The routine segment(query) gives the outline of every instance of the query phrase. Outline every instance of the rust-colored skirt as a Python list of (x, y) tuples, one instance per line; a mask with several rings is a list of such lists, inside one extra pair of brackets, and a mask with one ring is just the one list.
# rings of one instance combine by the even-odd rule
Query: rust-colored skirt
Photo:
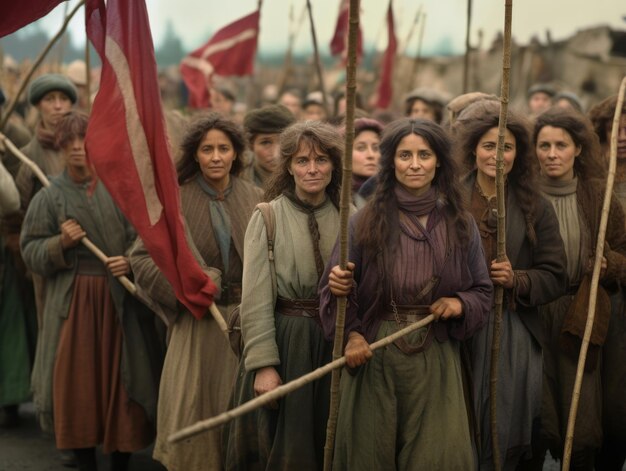
[(68, 317), (61, 330), (54, 369), (53, 386), (54, 423), (57, 448), (62, 449), (88, 448), (103, 444), (103, 451), (108, 454), (114, 451), (131, 452), (147, 447), (153, 439), (152, 428), (142, 407), (128, 397), (121, 380), (122, 331), (118, 321), (113, 300), (110, 294), (106, 276), (77, 275)]

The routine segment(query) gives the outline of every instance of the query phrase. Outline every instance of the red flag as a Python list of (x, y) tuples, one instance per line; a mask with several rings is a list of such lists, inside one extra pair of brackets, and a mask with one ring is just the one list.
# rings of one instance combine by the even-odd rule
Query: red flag
[(15, 0), (11, 2), (3, 2), (0, 17), (0, 37), (3, 37), (33, 22), (47, 14), (64, 0)]
[(87, 153), (99, 176), (122, 211), (137, 230), (153, 260), (171, 284), (179, 300), (198, 318), (202, 317), (212, 303), (217, 287), (203, 271), (194, 257), (187, 243), (181, 212), (176, 175), (167, 143), (157, 77), (157, 71), (147, 12), (144, 0), (107, 0), (105, 8), (105, 0), (87, 0), (86, 33), (101, 57), (102, 65), (100, 88), (94, 102), (86, 139)]
[[(349, 0), (341, 0), (337, 22), (334, 34), (331, 40), (330, 47), (331, 55), (336, 56), (341, 55), (346, 61), (347, 55), (347, 49), (349, 26)], [(362, 33), (359, 25), (357, 48), (357, 61), (360, 61), (363, 54)]]
[(381, 109), (385, 109), (389, 107), (393, 94), (392, 82), (393, 80), (393, 68), (394, 60), (397, 48), (397, 40), (395, 34), (394, 20), (392, 6), (392, 0), (390, 0), (387, 15), (388, 37), (388, 45), (383, 60), (383, 68), (380, 81), (378, 88), (378, 98), (376, 106)]
[(234, 22), (221, 29), (204, 45), (191, 53), (183, 59), (180, 69), (182, 77), (189, 91), (189, 106), (195, 108), (206, 108), (210, 106), (208, 86), (214, 73), (221, 76), (239, 76), (252, 75), (253, 71), (257, 45), (259, 27), (260, 9)]

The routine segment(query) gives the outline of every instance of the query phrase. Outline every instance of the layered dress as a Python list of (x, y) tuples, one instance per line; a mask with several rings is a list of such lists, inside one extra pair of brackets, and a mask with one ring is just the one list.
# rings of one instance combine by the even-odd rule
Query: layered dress
[[(555, 209), (567, 256), (570, 284), (568, 294), (540, 309), (546, 336), (544, 351), (544, 386), (542, 420), (542, 434), (554, 457), (562, 456), (578, 360), (580, 337), (572, 335), (571, 330), (584, 331), (589, 297), (589, 281), (591, 277), (591, 260), (595, 250), (604, 194), (603, 182), (592, 180), (581, 182), (577, 177), (565, 183), (544, 178), (541, 182), (541, 189)], [(621, 401), (603, 402), (605, 391), (610, 396), (623, 389), (626, 377), (623, 357), (618, 354), (625, 351), (626, 337), (623, 306), (619, 301), (620, 294), (615, 290), (626, 282), (626, 237), (624, 213), (615, 196), (611, 203), (606, 238), (607, 269), (599, 286), (594, 327), (581, 389), (580, 404), (573, 443), (572, 469), (593, 469), (595, 453), (601, 446), (603, 438), (603, 411), (609, 423), (619, 423), (626, 411)], [(576, 316), (575, 311), (584, 312), (584, 316)], [(611, 302), (610, 294), (617, 294)]]
[[(306, 206), (294, 196), (281, 195), (270, 203), (275, 219), (274, 263), (277, 284), (273, 286), (271, 273), (272, 267), (268, 258), (267, 232), (262, 214), (258, 210), (252, 215), (245, 237), (246, 258), (244, 267), (241, 318), (242, 333), (245, 345), (232, 403), (236, 406), (254, 398), (254, 381), (257, 369), (273, 366), (284, 384), (331, 361), (332, 345), (324, 339), (319, 318), (317, 292), (318, 282), (337, 236), (339, 225), (339, 212), (329, 199), (317, 207)], [(330, 384), (328, 376), (301, 388), (280, 400), (277, 410), (262, 408), (235, 420), (228, 426), (225, 441), (227, 470), (318, 470), (323, 467), (323, 450), (328, 413)]]
[[(223, 465), (221, 449), (221, 431), (217, 430), (194, 437), (177, 444), (169, 444), (169, 435), (198, 421), (209, 418), (226, 410), (230, 396), (237, 367), (237, 359), (223, 333), (209, 312), (201, 319), (197, 319), (177, 302), (173, 289), (148, 254), (142, 242), (138, 240), (131, 254), (131, 264), (137, 285), (148, 295), (162, 306), (168, 317), (169, 342), (162, 375), (158, 407), (157, 437), (153, 456), (170, 471), (221, 470)], [(180, 190), (182, 209), (189, 235), (200, 263), (206, 270), (210, 266), (221, 271), (221, 297), (215, 302), (224, 318), (239, 303), (244, 252), (243, 236), (252, 211), (261, 198), (260, 189), (232, 175), (229, 186), (223, 194), (217, 194), (199, 174), (196, 178), (182, 185)]]
[[(498, 436), (503, 469), (514, 469), (521, 458), (529, 456), (534, 422), (540, 415), (542, 387), (542, 355), (541, 351), (542, 329), (538, 308), (564, 294), (567, 286), (566, 260), (557, 220), (552, 206), (542, 197), (535, 202), (534, 227), (537, 242), (531, 243), (527, 235), (525, 219), (516, 197), (509, 184), (506, 194), (506, 252), (515, 274), (513, 289), (505, 291), (501, 330), (497, 391)], [(494, 311), (490, 314), (488, 328), (482, 330), (467, 343), (470, 351), (476, 419), (480, 430), (479, 456), (481, 469), (493, 469), (490, 409), (490, 379), (491, 353)], [(471, 212), (479, 227), (487, 265), (496, 259), (496, 197), (488, 198), (482, 194), (474, 172), (465, 181), (466, 189), (471, 196)]]
[(98, 182), (91, 195), (90, 183), (74, 183), (65, 171), (34, 197), (25, 218), (21, 239), (22, 254), (29, 269), (45, 277), (48, 287), (32, 379), (34, 399), (41, 425), (45, 431), (54, 431), (57, 447), (61, 449), (90, 448), (102, 443), (105, 452), (131, 452), (146, 447), (153, 439), (157, 389), (163, 352), (150, 312), (130, 295), (98, 259), (81, 245), (64, 250), (61, 245), (61, 222), (71, 218), (78, 222), (95, 245), (109, 256), (124, 255), (134, 240), (135, 232), (115, 205), (103, 185)]
[[(370, 343), (387, 336), (428, 315), (430, 305), (441, 297), (458, 297), (463, 309), (461, 317), (435, 323), (412, 332), (393, 344), (376, 351), (368, 362), (354, 371), (343, 371), (341, 383), (341, 395), (333, 469), (340, 470), (368, 469), (403, 470), (430, 469), (472, 469), (475, 461), (462, 379), (460, 343), (481, 329), (485, 322), (492, 302), (492, 286), (484, 260), (478, 232), (469, 214), (468, 241), (463, 241), (457, 236), (443, 200), (439, 199), (435, 187), (417, 199), (398, 185), (395, 189), (399, 204), (399, 239), (397, 244), (376, 252), (362, 248), (355, 238), (355, 225), (362, 212), (357, 213), (351, 222), (349, 260), (355, 263), (354, 286), (348, 298), (345, 333), (358, 332)], [(334, 335), (336, 300), (327, 285), (330, 269), (338, 263), (338, 248), (336, 246), (320, 284), (321, 295), (320, 310), (325, 333), (329, 339)], [(428, 215), (425, 228), (420, 222), (419, 217)]]

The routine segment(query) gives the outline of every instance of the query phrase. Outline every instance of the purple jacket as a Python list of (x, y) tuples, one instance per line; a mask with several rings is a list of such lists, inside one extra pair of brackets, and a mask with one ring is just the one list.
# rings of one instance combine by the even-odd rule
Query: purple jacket
[[(438, 341), (443, 342), (451, 337), (457, 340), (463, 340), (471, 336), (486, 324), (492, 305), (493, 286), (484, 259), (483, 250), (478, 229), (470, 215), (470, 239), (466, 248), (455, 246), (452, 250), (439, 274), (441, 279), (433, 294), (435, 300), (441, 297), (458, 297), (463, 305), (463, 318), (439, 322), (434, 325), (434, 333)], [(369, 343), (373, 342), (382, 321), (379, 314), (389, 310), (389, 299), (384, 299), (381, 263), (382, 256), (364, 250), (359, 246), (354, 244), (354, 227), (356, 218), (360, 217), (360, 212), (352, 217), (350, 224), (350, 243), (349, 260), (356, 264), (354, 274), (355, 286), (348, 297), (344, 343), (350, 332), (355, 331), (361, 333)], [(323, 329), (327, 338), (332, 340), (335, 331), (336, 299), (331, 293), (328, 287), (328, 276), (331, 269), (339, 263), (339, 242), (338, 240), (319, 284), (320, 300), (320, 315)]]

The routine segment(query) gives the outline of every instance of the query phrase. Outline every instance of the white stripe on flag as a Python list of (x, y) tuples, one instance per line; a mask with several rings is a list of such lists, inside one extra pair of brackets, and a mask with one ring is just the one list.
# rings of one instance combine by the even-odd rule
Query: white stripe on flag
[(159, 221), (163, 209), (156, 190), (154, 176), (154, 170), (151, 159), (146, 135), (138, 113), (134, 90), (131, 80), (130, 68), (123, 51), (111, 37), (106, 35), (105, 54), (114, 71), (123, 99), (126, 112), (125, 118), (129, 140), (133, 157), (142, 187), (151, 225), (155, 225)]
[(188, 66), (196, 69), (201, 72), (207, 77), (213, 74), (214, 68), (212, 64), (208, 60), (190, 56), (186, 56), (182, 61), (182, 63)]
[(225, 39), (215, 44), (208, 46), (202, 53), (202, 58), (205, 59), (214, 53), (229, 49), (236, 45), (236, 44), (256, 37), (257, 31), (255, 28), (249, 28), (234, 36), (230, 38)]

